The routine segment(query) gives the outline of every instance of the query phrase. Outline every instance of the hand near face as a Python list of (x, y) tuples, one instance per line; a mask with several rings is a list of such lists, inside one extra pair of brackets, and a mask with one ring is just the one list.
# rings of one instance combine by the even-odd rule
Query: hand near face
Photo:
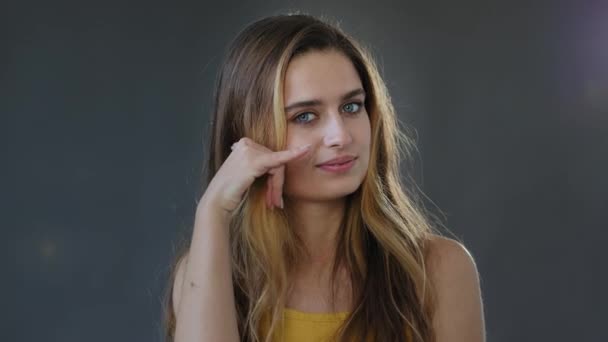
[(310, 145), (276, 152), (245, 137), (241, 139), (232, 146), (232, 152), (224, 162), (208, 186), (204, 196), (213, 203), (228, 212), (232, 212), (237, 207), (246, 191), (257, 178), (265, 174), (269, 174), (267, 186), (266, 201), (269, 208), (282, 207), (282, 187), (285, 179), (284, 172), (286, 163), (304, 156), (310, 149)]

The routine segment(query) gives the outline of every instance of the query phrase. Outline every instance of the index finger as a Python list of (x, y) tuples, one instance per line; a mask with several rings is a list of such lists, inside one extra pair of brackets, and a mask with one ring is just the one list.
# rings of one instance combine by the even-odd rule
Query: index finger
[(293, 149), (279, 151), (266, 154), (261, 158), (261, 163), (262, 161), (264, 167), (269, 168), (273, 168), (281, 165), (285, 163), (298, 158), (306, 153), (310, 150), (311, 146), (310, 144), (302, 146)]

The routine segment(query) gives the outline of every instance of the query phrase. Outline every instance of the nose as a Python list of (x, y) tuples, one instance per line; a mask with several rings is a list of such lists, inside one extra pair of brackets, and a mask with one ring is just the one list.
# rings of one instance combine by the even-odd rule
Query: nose
[(324, 139), (324, 144), (331, 148), (342, 148), (346, 146), (352, 142), (352, 137), (350, 133), (349, 128), (345, 122), (342, 116), (338, 114), (339, 115), (333, 115), (331, 119), (328, 122), (326, 129), (326, 133)]

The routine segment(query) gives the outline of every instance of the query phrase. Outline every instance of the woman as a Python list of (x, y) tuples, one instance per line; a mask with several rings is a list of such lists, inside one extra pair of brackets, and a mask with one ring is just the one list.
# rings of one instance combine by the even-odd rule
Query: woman
[(331, 23), (306, 14), (269, 16), (250, 25), (235, 38), (220, 69), (215, 97), (207, 189), (198, 204), (190, 246), (177, 260), (168, 302), (168, 337), (176, 342), (195, 341), (451, 341), (484, 342), (484, 322), (477, 271), (472, 257), (462, 244), (434, 233), (430, 223), (399, 179), (399, 150), (412, 144), (398, 130), (396, 115), (388, 93), (370, 54), (359, 44)]

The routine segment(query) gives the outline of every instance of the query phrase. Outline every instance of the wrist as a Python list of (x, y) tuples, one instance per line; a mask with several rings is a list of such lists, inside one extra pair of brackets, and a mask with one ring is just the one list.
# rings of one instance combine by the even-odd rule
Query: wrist
[(196, 211), (196, 215), (201, 217), (212, 218), (226, 223), (230, 221), (231, 213), (220, 205), (218, 201), (208, 196), (208, 194), (204, 194), (201, 199), (197, 205)]

